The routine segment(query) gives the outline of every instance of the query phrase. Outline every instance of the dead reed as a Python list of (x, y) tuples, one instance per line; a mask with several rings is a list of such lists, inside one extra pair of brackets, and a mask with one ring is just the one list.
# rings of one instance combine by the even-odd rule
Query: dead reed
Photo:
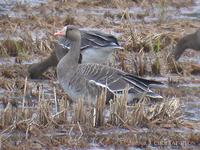
[[(170, 72), (175, 72), (181, 75), (195, 72), (200, 70), (198, 65), (186, 62), (187, 65), (170, 61), (173, 64), (168, 64), (166, 57), (174, 47), (176, 43), (187, 31), (196, 30), (199, 26), (199, 21), (175, 21), (165, 23), (163, 19), (166, 15), (166, 6), (172, 4), (178, 7), (184, 2), (177, 2), (173, 0), (168, 2), (155, 0), (155, 3), (160, 6), (160, 22), (145, 23), (145, 18), (149, 13), (139, 14), (134, 14), (129, 11), (129, 6), (153, 7), (152, 1), (130, 1), (110, 0), (108, 1), (69, 1), (49, 1), (48, 5), (43, 5), (31, 7), (18, 3), (13, 10), (25, 12), (21, 17), (16, 17), (0, 16), (0, 29), (3, 39), (0, 43), (0, 55), (20, 57), (20, 60), (16, 59), (19, 65), (6, 66), (1, 65), (0, 72), (1, 76), (0, 81), (0, 87), (7, 92), (7, 95), (0, 99), (2, 106), (0, 110), (0, 141), (3, 149), (27, 149), (58, 148), (60, 145), (72, 148), (88, 148), (90, 143), (94, 141), (102, 145), (121, 145), (143, 147), (146, 145), (153, 145), (160, 140), (172, 140), (170, 141), (185, 140), (198, 144), (199, 138), (199, 133), (194, 133), (184, 134), (177, 131), (164, 129), (176, 129), (181, 126), (190, 129), (195, 129), (199, 127), (199, 123), (189, 123), (182, 119), (182, 115), (179, 98), (167, 98), (160, 102), (154, 103), (144, 97), (137, 103), (131, 105), (127, 105), (127, 93), (125, 90), (123, 95), (110, 101), (109, 106), (105, 105), (105, 92), (102, 93), (95, 106), (91, 105), (85, 105), (81, 99), (75, 104), (71, 105), (65, 94), (51, 87), (53, 95), (50, 99), (41, 85), (38, 86), (38, 90), (34, 91), (29, 81), (23, 79), (27, 76), (25, 65), (20, 64), (24, 60), (37, 55), (47, 56), (54, 46), (54, 38), (52, 33), (58, 28), (66, 24), (74, 24), (84, 27), (89, 27), (102, 28), (109, 32), (111, 30), (117, 33), (122, 33), (119, 38), (125, 50), (118, 53), (119, 61), (119, 67), (128, 72), (135, 72), (139, 75), (154, 74), (158, 75)], [(85, 9), (91, 6), (97, 9), (97, 6), (110, 7), (118, 8), (120, 12), (116, 14), (110, 11), (99, 16), (81, 13), (78, 17), (72, 8), (80, 8)], [(55, 80), (55, 73), (51, 70), (46, 73), (45, 78)], [(119, 130), (109, 133), (116, 128), (123, 129), (127, 129), (128, 133), (119, 133)], [(141, 19), (142, 23), (131, 22), (134, 18)], [(145, 127), (149, 132), (138, 132)], [(30, 96), (33, 98), (37, 97), (35, 101), (28, 98)], [(36, 9), (39, 13), (39, 15), (33, 13)], [(175, 95), (175, 91), (171, 91), (171, 95)], [(12, 97), (19, 97), (18, 99), (12, 100)], [(189, 0), (183, 4), (189, 4)]]
[[(126, 123), (132, 125), (139, 125), (135, 122), (144, 122), (144, 124), (150, 123), (157, 117), (162, 120), (165, 120), (164, 116), (169, 117), (176, 116), (176, 111), (179, 112), (178, 108), (180, 105), (178, 99), (169, 100), (149, 106), (149, 101), (147, 104), (146, 100), (142, 102), (137, 103), (132, 106), (127, 106), (127, 91), (125, 91), (123, 95), (114, 99), (114, 100), (110, 101), (110, 107), (109, 109), (110, 113), (109, 122), (113, 125), (118, 125)], [(44, 125), (57, 122), (59, 119), (59, 123), (62, 119), (62, 123), (70, 123), (70, 120), (74, 122), (79, 122), (83, 124), (87, 122), (93, 122), (94, 118), (90, 118), (91, 120), (86, 116), (88, 108), (85, 107), (82, 100), (79, 100), (75, 107), (71, 110), (72, 116), (75, 116), (73, 120), (68, 119), (69, 104), (59, 99), (57, 104), (44, 98), (44, 94), (43, 90), (39, 86), (38, 104), (35, 108), (36, 113), (38, 114), (38, 120), (40, 124)], [(105, 123), (104, 109), (106, 109), (105, 105), (106, 95), (104, 92), (96, 104), (95, 109), (96, 109), (95, 116), (95, 125), (99, 126), (103, 126)], [(13, 110), (10, 103), (8, 103), (5, 110), (5, 115), (9, 111), (8, 116)], [(7, 124), (11, 123), (9, 118), (13, 117), (15, 116), (10, 115), (10, 117), (6, 117), (8, 121), (3, 120), (3, 124)], [(24, 98), (22, 105), (22, 109), (26, 110), (25, 100)], [(150, 122), (146, 122), (141, 118), (145, 118)], [(149, 116), (150, 111), (152, 116), (150, 118)], [(57, 111), (55, 111), (57, 106), (58, 107)], [(143, 113), (137, 113), (141, 111)], [(169, 118), (165, 119), (169, 121)], [(27, 87), (25, 85), (24, 89)], [(143, 116), (144, 117), (138, 117)]]
[[(79, 100), (77, 104), (72, 104), (76, 107), (70, 107), (68, 102), (64, 99), (58, 99), (56, 91), (54, 91), (54, 100), (50, 100), (45, 98), (45, 93), (42, 86), (39, 86), (38, 95), (38, 103), (33, 107), (28, 107), (26, 99), (22, 99), (22, 106), (13, 107), (9, 102), (6, 107), (7, 108), (1, 110), (0, 126), (2, 130), (3, 129), (0, 135), (3, 140), (3, 144), (7, 145), (6, 143), (11, 140), (6, 133), (13, 133), (18, 130), (25, 133), (25, 137), (27, 140), (34, 135), (38, 137), (41, 133), (43, 128), (50, 129), (55, 129), (61, 126), (70, 126), (72, 127), (65, 131), (68, 132), (71, 136), (77, 132), (78, 136), (76, 139), (81, 141), (82, 136), (90, 133), (84, 133), (87, 128), (92, 130), (96, 127), (106, 128), (107, 125), (112, 126), (123, 127), (132, 130), (131, 128), (136, 127), (141, 127), (145, 126), (151, 128), (158, 126), (162, 126), (166, 127), (166, 124), (170, 126), (167, 127), (176, 127), (182, 124), (181, 117), (182, 116), (180, 108), (180, 104), (178, 99), (165, 100), (165, 101), (159, 103), (153, 104), (148, 100), (147, 101), (145, 97), (139, 101), (141, 102), (131, 105), (127, 105), (127, 90), (125, 90), (121, 96), (114, 97), (116, 98), (110, 101), (110, 105), (109, 107), (105, 105), (106, 99), (106, 91), (103, 91), (97, 102), (95, 107), (91, 105), (85, 105), (81, 99)], [(28, 90), (29, 86), (24, 86), (24, 96)], [(25, 85), (27, 85), (29, 81), (25, 80)], [(105, 110), (107, 110), (108, 114), (105, 114)]]

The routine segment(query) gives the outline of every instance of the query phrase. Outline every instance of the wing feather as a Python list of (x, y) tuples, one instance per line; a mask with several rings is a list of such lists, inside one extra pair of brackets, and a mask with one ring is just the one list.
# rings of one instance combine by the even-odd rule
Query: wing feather
[(160, 95), (154, 93), (149, 87), (149, 85), (157, 83), (157, 84), (161, 84), (163, 83), (151, 80), (144, 79), (130, 74), (128, 74), (120, 70), (112, 68), (111, 67), (98, 64), (82, 64), (80, 65), (79, 66), (81, 71), (81, 75), (86, 78), (89, 82), (95, 83), (97, 85), (108, 89), (110, 92), (115, 93), (121, 92), (126, 88), (128, 87), (128, 91), (134, 94), (138, 94), (147, 93), (147, 95), (157, 97)]

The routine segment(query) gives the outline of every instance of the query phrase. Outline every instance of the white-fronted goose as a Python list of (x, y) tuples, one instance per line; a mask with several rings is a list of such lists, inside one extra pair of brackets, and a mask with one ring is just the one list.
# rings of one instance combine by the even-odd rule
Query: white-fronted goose
[[(101, 32), (95, 31), (90, 31), (80, 30), (81, 38), (81, 53), (82, 57), (80, 61), (82, 62), (80, 63), (98, 63), (100, 64), (105, 63), (112, 54), (114, 50), (119, 49), (123, 49), (119, 44), (117, 40), (113, 35), (107, 34)], [(64, 52), (58, 53), (58, 56), (57, 56), (59, 60), (66, 54), (65, 50), (66, 48), (68, 52), (70, 48), (70, 43), (71, 43), (69, 39), (65, 37), (63, 37), (59, 40), (59, 44), (63, 46), (63, 48)]]
[(148, 80), (144, 79), (111, 67), (99, 64), (78, 64), (80, 52), (81, 40), (81, 36), (80, 32), (76, 27), (72, 26), (67, 26), (62, 30), (54, 34), (60, 36), (66, 36), (70, 40), (71, 46), (69, 51), (59, 62), (57, 66), (57, 72), (58, 80), (60, 84), (68, 95), (75, 101), (82, 97), (85, 101), (92, 100), (95, 102), (101, 93), (103, 88), (107, 88), (107, 98), (110, 98), (117, 94), (121, 94), (123, 90), (128, 87), (129, 99), (130, 100), (141, 95), (145, 94), (150, 97), (155, 98), (162, 98), (161, 96), (151, 91), (149, 87), (152, 85), (164, 85), (161, 83), (156, 81)]
[(199, 51), (200, 51), (200, 29), (195, 32), (191, 34), (185, 36), (179, 40), (177, 44), (175, 49), (173, 50), (171, 54), (175, 59), (176, 60), (178, 60), (181, 56), (184, 51), (189, 48), (192, 49)]
[[(96, 31), (92, 31), (81, 30), (81, 52), (79, 60), (79, 63), (104, 63), (108, 61), (106, 60), (110, 57), (114, 50), (118, 49), (122, 49), (117, 40), (113, 35), (103, 33)], [(65, 37), (60, 37), (57, 44), (56, 45), (54, 50), (48, 58), (41, 62), (30, 65), (28, 70), (31, 78), (37, 78), (50, 67), (53, 66), (55, 67), (58, 63), (58, 62), (69, 50), (70, 45), (70, 41)], [(55, 50), (57, 50), (57, 52), (55, 55)]]

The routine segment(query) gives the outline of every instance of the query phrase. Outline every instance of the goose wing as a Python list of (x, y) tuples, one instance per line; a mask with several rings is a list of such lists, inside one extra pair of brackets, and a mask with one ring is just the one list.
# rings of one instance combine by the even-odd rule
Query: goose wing
[(66, 49), (67, 52), (70, 48), (70, 42), (67, 38), (63, 37), (60, 37), (58, 40), (58, 44), (60, 45), (65, 49)]
[(84, 47), (85, 45), (89, 45), (93, 47), (107, 47), (111, 46), (114, 47), (112, 46), (120, 47), (120, 46), (116, 38), (117, 37), (115, 37), (112, 35), (103, 33), (96, 31), (84, 31), (83, 29), (82, 34), (82, 36), (85, 38), (82, 38)]
[[(122, 49), (122, 48), (119, 44), (116, 38), (113, 36), (109, 34), (105, 34), (97, 31), (87, 31), (81, 30), (81, 50), (84, 50), (88, 48), (94, 47), (98, 48), (99, 47), (112, 47), (120, 49)], [(59, 44), (65, 49), (70, 49), (70, 42), (67, 38), (63, 37), (62, 37), (58, 40), (58, 44)]]
[[(61, 46), (62, 46), (63, 49), (67, 51), (65, 52), (68, 52), (70, 48), (70, 43), (69, 39), (68, 39), (64, 37), (60, 37), (58, 40), (58, 44)], [(83, 44), (83, 42), (81, 44), (81, 50), (83, 50), (90, 47), (89, 43), (90, 45), (89, 41), (87, 45), (87, 42)], [(84, 40), (84, 37), (82, 36), (81, 35), (82, 39), (83, 40)]]
[(102, 65), (96, 64), (80, 64), (79, 67), (78, 71), (80, 75), (81, 75), (85, 78), (90, 82), (92, 82), (99, 86), (104, 87), (105, 87), (110, 91), (113, 93), (119, 93), (123, 91), (124, 89), (128, 87), (128, 89), (129, 93), (138, 94), (148, 93), (147, 94), (148, 96), (153, 97), (157, 97), (158, 99), (158, 95), (151, 91), (149, 87), (152, 84), (158, 84), (162, 85), (162, 83), (156, 81), (148, 80), (129, 74), (126, 73), (120, 70), (110, 67)]

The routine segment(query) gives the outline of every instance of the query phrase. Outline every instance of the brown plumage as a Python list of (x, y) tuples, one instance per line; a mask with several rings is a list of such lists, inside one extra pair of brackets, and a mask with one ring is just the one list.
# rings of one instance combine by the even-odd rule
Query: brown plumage
[[(116, 49), (122, 49), (117, 40), (113, 35), (107, 34), (101, 32), (95, 31), (89, 31), (81, 30), (81, 53), (79, 59), (79, 63), (105, 63), (107, 60), (112, 54)], [(60, 37), (57, 44), (56, 45), (54, 50), (48, 58), (38, 63), (37, 63), (30, 65), (28, 70), (31, 78), (37, 78), (50, 67), (56, 67), (58, 63), (59, 60), (69, 51), (70, 47), (70, 41), (65, 37)], [(57, 50), (57, 54), (55, 54), (56, 49)]]
[(184, 51), (189, 48), (192, 49), (199, 51), (200, 51), (200, 29), (196, 31), (196, 32), (185, 36), (179, 40), (175, 48), (172, 52), (171, 55), (176, 59), (174, 60), (178, 60), (181, 56)]
[(103, 65), (99, 64), (78, 64), (79, 54), (80, 54), (81, 36), (80, 31), (76, 27), (72, 26), (67, 26), (61, 31), (56, 33), (55, 35), (64, 35), (70, 40), (71, 46), (69, 51), (60, 61), (57, 66), (57, 72), (58, 80), (60, 84), (68, 95), (75, 101), (82, 97), (85, 101), (92, 100), (94, 103), (100, 95), (103, 88), (107, 89), (109, 98), (115, 95), (122, 94), (123, 90), (125, 90), (128, 86), (128, 97), (130, 101), (134, 98), (145, 94), (150, 97), (155, 98), (163, 98), (149, 89), (152, 84), (155, 85), (162, 86), (163, 84), (159, 82), (145, 79), (129, 74), (118, 69)]

